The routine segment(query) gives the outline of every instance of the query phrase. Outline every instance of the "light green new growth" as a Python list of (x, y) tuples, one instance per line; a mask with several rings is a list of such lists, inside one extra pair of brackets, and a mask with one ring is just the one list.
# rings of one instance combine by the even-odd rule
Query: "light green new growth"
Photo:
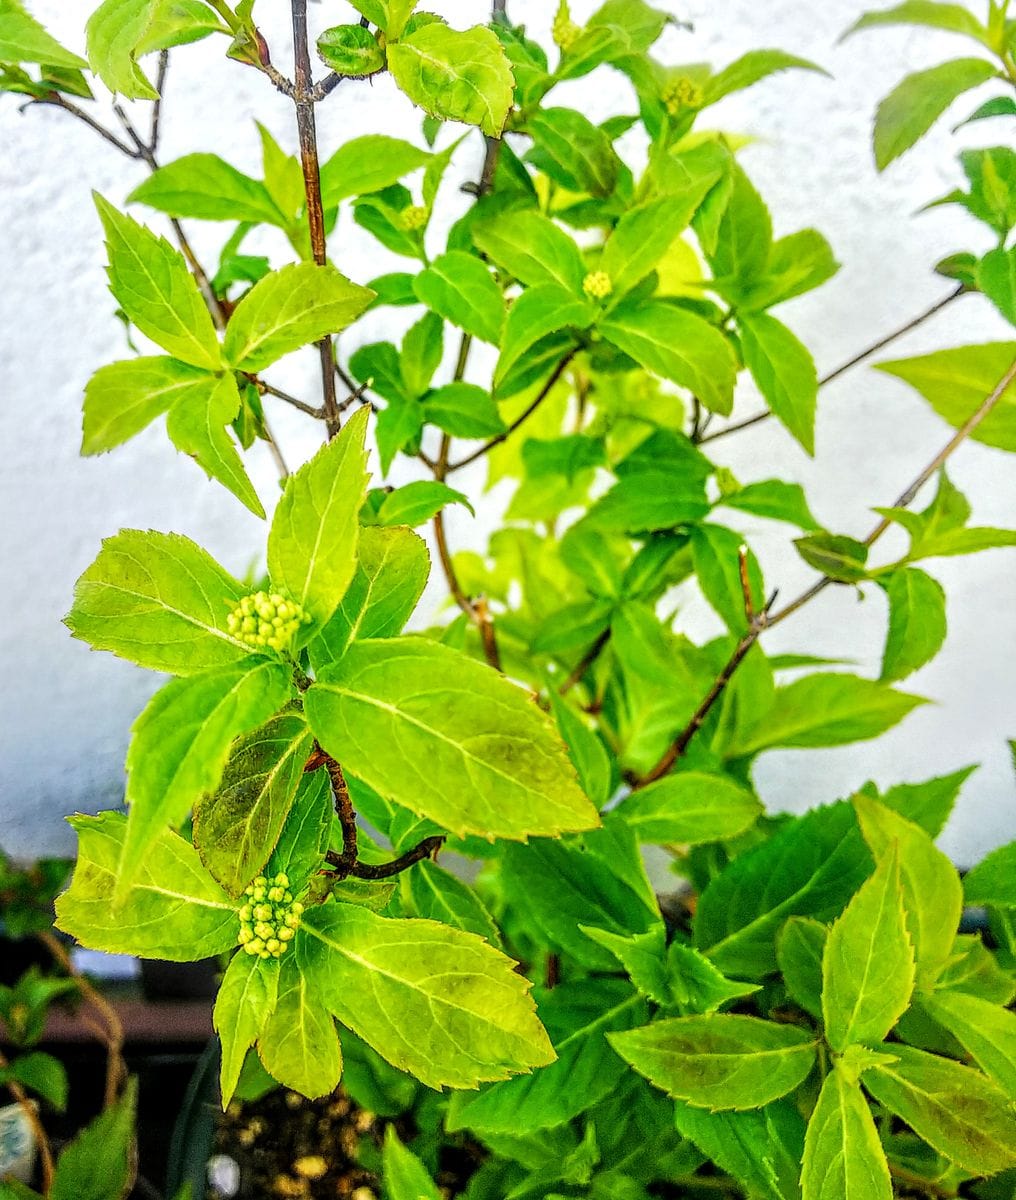
[(278, 958), (285, 952), (299, 927), (304, 905), (292, 897), (288, 875), (279, 872), (271, 879), (259, 875), (244, 891), (245, 901), (238, 911), (240, 929), (237, 939), (238, 943), (248, 955), (257, 956), (263, 959)]
[(583, 282), (583, 290), (590, 299), (606, 299), (613, 293), (613, 284), (609, 274), (603, 271), (595, 271), (587, 275)]
[(257, 651), (266, 647), (282, 652), (287, 651), (301, 626), (309, 623), (312, 618), (299, 604), (279, 594), (260, 591), (244, 597), (226, 618), (227, 629), (233, 636)]

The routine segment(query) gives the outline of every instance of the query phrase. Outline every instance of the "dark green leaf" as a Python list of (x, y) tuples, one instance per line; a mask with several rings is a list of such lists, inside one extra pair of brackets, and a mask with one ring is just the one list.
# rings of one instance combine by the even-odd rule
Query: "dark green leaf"
[(385, 53), (373, 35), (359, 24), (333, 26), (325, 31), (317, 38), (318, 55), (327, 66), (340, 75), (346, 76), (365, 77), (384, 69), (386, 64)]
[(135, 1123), (137, 1104), (137, 1079), (128, 1080), (120, 1097), (61, 1151), (49, 1196), (51, 1200), (123, 1200), (132, 1187), (136, 1172)]
[(776, 945), (777, 964), (791, 998), (817, 1020), (822, 1020), (822, 979), (824, 950), (829, 931), (826, 926), (811, 918), (795, 916), (786, 921), (778, 937)]
[(688, 1138), (722, 1170), (744, 1186), (750, 1195), (766, 1200), (800, 1200), (799, 1170), (804, 1147), (805, 1125), (795, 1106), (788, 1101), (778, 1101), (757, 1111), (713, 1113), (681, 1103), (675, 1104), (675, 1117), (678, 1130)]

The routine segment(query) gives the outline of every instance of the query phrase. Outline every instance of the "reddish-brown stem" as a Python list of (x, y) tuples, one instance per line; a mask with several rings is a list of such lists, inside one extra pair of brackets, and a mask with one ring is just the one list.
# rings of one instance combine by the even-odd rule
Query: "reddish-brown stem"
[[(40, 1119), (36, 1106), (19, 1083), (12, 1079), (8, 1079), (5, 1085), (23, 1112), (33, 1132), (41, 1164), (43, 1191), (43, 1195), (48, 1195), (52, 1186), (54, 1174), (54, 1159), (48, 1136)], [(0, 1071), (5, 1071), (12, 1065), (0, 1050)]]
[(362, 862), (355, 863), (350, 873), (351, 877), (366, 880), (381, 880), (393, 877), (433, 854), (443, 845), (445, 839), (442, 834), (425, 839), (415, 847), (390, 862), (381, 864), (369, 864)]

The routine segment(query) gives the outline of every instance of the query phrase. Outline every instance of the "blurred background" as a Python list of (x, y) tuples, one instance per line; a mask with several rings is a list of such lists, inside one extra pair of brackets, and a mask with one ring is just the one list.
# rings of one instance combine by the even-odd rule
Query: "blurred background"
[[(96, 367), (129, 353), (104, 274), (105, 254), (90, 189), (120, 205), (146, 172), (65, 113), (0, 99), (0, 419), (4, 620), (0, 628), (0, 847), (25, 858), (73, 850), (65, 815), (119, 804), (130, 725), (159, 681), (155, 676), (74, 642), (61, 624), (78, 574), (94, 559), (101, 538), (124, 526), (178, 531), (196, 540), (238, 575), (256, 563), (265, 539), (263, 525), (171, 448), (159, 423), (110, 456), (79, 458), (81, 390)], [(873, 166), (869, 133), (876, 104), (905, 74), (963, 52), (954, 38), (924, 30), (886, 29), (837, 42), (866, 6), (856, 1), (655, 0), (695, 30), (669, 29), (657, 52), (668, 65), (706, 60), (719, 68), (749, 49), (776, 46), (824, 65), (833, 78), (799, 72), (775, 77), (714, 107), (704, 125), (750, 136), (742, 160), (773, 212), (776, 235), (814, 225), (830, 240), (843, 269), (822, 289), (782, 307), (780, 315), (812, 349), (822, 375), (947, 295), (953, 284), (934, 275), (931, 264), (959, 249), (987, 251), (986, 232), (955, 207), (917, 211), (961, 182), (956, 153), (963, 145), (992, 145), (991, 121), (949, 133), (985, 97), (971, 92), (928, 138), (880, 177)], [(879, 742), (839, 750), (767, 752), (755, 770), (759, 793), (771, 810), (800, 810), (848, 794), (870, 777), (882, 784), (923, 779), (978, 762), (941, 844), (963, 866), (1016, 835), (1016, 783), (1005, 739), (1016, 735), (1011, 693), (1016, 654), (1013, 552), (999, 550), (932, 564), (948, 595), (950, 638), (939, 657), (904, 686), (932, 700)], [(822, 391), (813, 460), (774, 421), (717, 442), (709, 453), (745, 483), (778, 475), (803, 483), (819, 520), (836, 531), (864, 537), (873, 522), (870, 506), (889, 504), (947, 440), (949, 428), (905, 385), (862, 366)], [(247, 173), (261, 175), (256, 115), (289, 151), (297, 150), (291, 105), (259, 74), (238, 64), (218, 70), (224, 42), (218, 38), (173, 52), (163, 105), (161, 159), (213, 150)], [(877, 675), (886, 617), (884, 599), (836, 587), (766, 638), (769, 652), (797, 651), (855, 659), (859, 673)], [(317, 112), (322, 159), (350, 137), (376, 131), (420, 141), (420, 115), (384, 80), (338, 90)], [(973, 504), (975, 524), (1016, 525), (1016, 473), (1001, 451), (967, 443), (950, 463), (950, 476)], [(981, 297), (967, 297), (892, 347), (886, 359), (1008, 336), (1003, 321)], [(789, 598), (813, 578), (780, 528), (724, 515), (751, 536), (770, 585)], [(343, 212), (329, 245), (333, 261), (362, 283), (400, 264)], [(596, 120), (635, 110), (628, 80), (605, 68), (558, 93)], [(456, 549), (481, 549), (498, 522), (507, 495), (495, 487), (472, 518), (460, 507), (448, 510), (449, 538)], [(267, 414), (291, 466), (314, 452), (320, 436), (316, 423), (280, 403)], [(81, 51), (88, 4), (32, 0), (31, 11), (69, 47)], [(468, 201), (456, 185), (478, 174), (483, 145), (476, 134), (460, 148), (442, 198), (449, 224)], [(282, 363), (272, 382), (317, 403), (316, 359), (309, 350)], [(277, 63), (288, 72), (291, 54), (288, 6), (261, 4), (257, 13)], [(343, 359), (360, 343), (399, 335), (412, 318), (385, 308), (340, 342)], [(546, 40), (555, 6), (548, 0), (508, 0), (510, 17)], [(720, 632), (719, 622), (693, 594), (679, 598), (682, 629), (698, 640)], [(190, 221), (187, 231), (200, 257), (213, 267), (231, 227)], [(248, 467), (267, 508), (279, 494), (274, 464), (259, 443)], [(446, 0), (436, 7), (460, 28), (486, 19), (487, 5), (476, 0)], [(351, 17), (346, 4), (332, 1), (310, 5), (315, 31)], [(435, 577), (417, 621), (423, 625), (438, 616), (444, 589)], [(287, 262), (285, 246), (266, 237), (243, 248)], [(483, 464), (455, 484), (473, 495), (483, 487)], [(756, 412), (758, 400), (744, 384), (737, 413)], [(593, 0), (572, 0), (579, 23), (596, 7)], [(139, 208), (135, 216), (158, 228), (160, 217)]]

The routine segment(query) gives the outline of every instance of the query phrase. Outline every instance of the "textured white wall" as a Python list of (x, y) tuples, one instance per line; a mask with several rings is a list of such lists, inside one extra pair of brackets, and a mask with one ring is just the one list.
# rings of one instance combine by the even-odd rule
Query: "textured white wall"
[[(179, 530), (241, 573), (262, 545), (262, 525), (170, 448), (160, 427), (100, 461), (79, 459), (80, 397), (90, 372), (126, 351), (103, 275), (103, 249), (88, 190), (96, 187), (118, 204), (145, 172), (63, 114), (39, 107), (19, 116), (14, 99), (0, 103), (0, 430), (5, 619), (0, 629), (4, 685), (0, 723), (0, 844), (21, 855), (71, 849), (63, 814), (117, 803), (129, 726), (155, 684), (153, 677), (71, 640), (61, 625), (75, 578), (95, 555), (101, 538), (123, 526)], [(959, 248), (987, 248), (983, 235), (957, 211), (943, 209), (911, 219), (918, 206), (958, 182), (954, 142), (944, 128), (879, 179), (870, 163), (869, 134), (875, 103), (905, 72), (966, 51), (948, 37), (897, 30), (836, 43), (864, 6), (857, 1), (656, 0), (696, 26), (695, 34), (668, 30), (662, 57), (671, 62), (708, 60), (719, 66), (758, 45), (779, 46), (823, 63), (835, 80), (797, 73), (776, 78), (716, 108), (712, 120), (756, 138), (743, 159), (773, 209), (778, 234), (814, 224), (830, 238), (844, 270), (820, 292), (787, 305), (784, 314), (828, 370), (946, 293), (928, 264)], [(966, 863), (1016, 834), (1015, 789), (1003, 739), (1016, 734), (1010, 699), (1016, 644), (1012, 619), (1013, 563), (1003, 550), (933, 565), (948, 590), (951, 636), (945, 652), (906, 686), (934, 700), (879, 743), (835, 751), (773, 753), (761, 759), (756, 778), (769, 806), (797, 809), (844, 794), (864, 780), (916, 780), (981, 761), (946, 835), (947, 849)], [(813, 462), (774, 424), (716, 444), (714, 456), (746, 480), (782, 474), (805, 483), (819, 519), (838, 530), (862, 535), (871, 524), (870, 505), (889, 503), (949, 436), (946, 427), (903, 385), (859, 369), (823, 393)], [(288, 146), (296, 147), (290, 105), (251, 70), (221, 64), (219, 41), (176, 54), (164, 109), (163, 160), (197, 149), (215, 151), (254, 174), (259, 169), (255, 114)], [(877, 598), (860, 605), (848, 589), (830, 589), (814, 606), (770, 635), (769, 650), (802, 650), (857, 659), (862, 673), (876, 673), (886, 612)], [(318, 112), (323, 153), (370, 129), (414, 137), (418, 117), (384, 80), (341, 88)], [(969, 444), (955, 458), (952, 475), (973, 502), (977, 523), (1012, 524), (1016, 510), (1016, 475), (1001, 452)], [(895, 348), (899, 354), (1006, 336), (1004, 325), (980, 298), (968, 298)], [(810, 577), (778, 532), (759, 524), (757, 541), (770, 581), (791, 597)], [(630, 91), (619, 76), (603, 71), (567, 89), (593, 118), (631, 110)], [(345, 215), (331, 247), (338, 264), (360, 281), (389, 268), (386, 253), (357, 236)], [(68, 44), (81, 48), (87, 0), (32, 0), (32, 10)], [(298, 462), (315, 447), (312, 423), (283, 406), (271, 418), (288, 456)], [(262, 2), (260, 18), (279, 65), (288, 66), (287, 4)], [(555, 6), (549, 0), (509, 0), (512, 15), (545, 35)], [(310, 396), (316, 383), (309, 354), (285, 364), (278, 382)], [(476, 522), (455, 512), (450, 525), (455, 546), (478, 545), (498, 515)], [(436, 6), (460, 27), (483, 18), (485, 3), (450, 0)], [(193, 241), (207, 260), (217, 253), (223, 229), (191, 222)], [(274, 473), (266, 452), (257, 450), (250, 468), (262, 496), (272, 497)], [(715, 618), (689, 599), (686, 624), (694, 636), (716, 632)], [(987, 124), (961, 135), (965, 144), (987, 144), (1009, 132)], [(328, 3), (311, 9), (319, 27), (346, 18), (345, 5)], [(477, 170), (476, 138), (461, 153), (462, 178)], [(593, 10), (592, 0), (574, 0), (579, 20)], [(743, 412), (758, 405), (746, 387)]]

